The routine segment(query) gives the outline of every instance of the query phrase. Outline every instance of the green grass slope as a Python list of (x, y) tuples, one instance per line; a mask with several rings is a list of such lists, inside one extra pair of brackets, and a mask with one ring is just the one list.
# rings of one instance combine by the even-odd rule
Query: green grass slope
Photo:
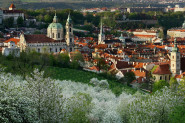
[(88, 72), (86, 71), (73, 69), (65, 68), (50, 67), (46, 67), (44, 71), (46, 72), (47, 76), (48, 76), (54, 79), (65, 80), (69, 80), (77, 82), (80, 82), (84, 83), (89, 84), (89, 83), (92, 78), (98, 78), (100, 80), (104, 80), (106, 79), (109, 83), (110, 88), (114, 94), (115, 93), (117, 95), (121, 94), (123, 91), (130, 94), (133, 94), (137, 91), (132, 88), (127, 86), (120, 83), (115, 79), (108, 79), (104, 77), (103, 76), (92, 72)]

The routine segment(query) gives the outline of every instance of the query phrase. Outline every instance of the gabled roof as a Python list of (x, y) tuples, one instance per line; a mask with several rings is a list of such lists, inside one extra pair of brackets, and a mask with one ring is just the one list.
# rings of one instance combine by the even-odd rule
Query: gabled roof
[(117, 61), (116, 68), (119, 69), (129, 68), (133, 67), (133, 65), (128, 63), (129, 62), (121, 61)]
[(14, 4), (12, 3), (9, 8), (16, 8)]
[(170, 70), (170, 68), (169, 64), (160, 64), (162, 65), (158, 65), (156, 69), (154, 70), (153, 74), (158, 74), (162, 75), (167, 74), (172, 74)]
[(40, 34), (38, 35), (24, 35), (25, 39), (27, 43), (54, 43), (61, 42), (65, 42), (65, 40), (64, 39), (59, 41), (53, 39), (48, 37), (45, 35)]
[(20, 40), (21, 39), (11, 38), (3, 42), (6, 43), (11, 42), (11, 41), (15, 42), (16, 46), (17, 44)]

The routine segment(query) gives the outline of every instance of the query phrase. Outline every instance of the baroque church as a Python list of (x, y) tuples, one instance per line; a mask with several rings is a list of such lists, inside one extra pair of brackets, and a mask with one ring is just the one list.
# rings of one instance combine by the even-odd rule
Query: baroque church
[(63, 49), (67, 50), (69, 52), (73, 52), (74, 50), (74, 43), (73, 26), (72, 20), (69, 13), (68, 18), (66, 24), (66, 33), (64, 37), (64, 27), (58, 21), (58, 17), (57, 19), (56, 13), (53, 19), (53, 22), (48, 26), (47, 31), (47, 35), (42, 34), (36, 35), (29, 35), (21, 34), (20, 37), (20, 42), (17, 44), (21, 51), (29, 50), (34, 51), (41, 53), (55, 53), (59, 52)]

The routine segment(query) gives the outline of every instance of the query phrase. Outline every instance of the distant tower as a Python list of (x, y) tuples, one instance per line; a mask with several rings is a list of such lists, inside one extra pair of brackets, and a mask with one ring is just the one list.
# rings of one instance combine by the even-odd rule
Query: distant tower
[(70, 15), (69, 13), (68, 18), (66, 24), (66, 41), (68, 48), (68, 52), (73, 52), (74, 50), (74, 38), (73, 29), (73, 25), (72, 20)]
[(64, 38), (63, 33), (63, 28), (62, 24), (58, 23), (58, 19), (56, 15), (56, 13), (55, 11), (55, 15), (53, 19), (53, 22), (48, 26), (47, 31), (47, 35), (48, 37), (53, 39), (56, 40), (60, 40), (64, 39), (63, 36)]
[(9, 10), (16, 10), (16, 8), (14, 4), (12, 3), (9, 8)]
[(171, 57), (171, 70), (173, 74), (173, 76), (178, 75), (176, 74), (180, 74), (181, 62), (181, 58), (180, 53), (177, 46), (176, 37), (174, 40), (174, 47), (172, 48)]
[(105, 36), (103, 33), (103, 25), (101, 20), (100, 34), (98, 36), (98, 44), (104, 44)]

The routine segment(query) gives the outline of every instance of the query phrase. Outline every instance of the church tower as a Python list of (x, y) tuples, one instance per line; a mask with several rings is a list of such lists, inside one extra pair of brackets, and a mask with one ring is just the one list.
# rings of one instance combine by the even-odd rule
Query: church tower
[(103, 33), (103, 25), (101, 20), (100, 34), (98, 36), (98, 44), (104, 44), (105, 36)]
[(176, 74), (180, 74), (181, 64), (181, 58), (180, 53), (177, 46), (176, 37), (174, 40), (174, 47), (172, 48), (171, 57), (171, 70), (173, 74), (174, 77)]
[(73, 52), (74, 50), (74, 38), (73, 29), (73, 25), (72, 20), (70, 15), (69, 13), (68, 18), (66, 24), (66, 36), (65, 36), (68, 49), (68, 52)]
[(16, 10), (16, 8), (14, 4), (12, 3), (9, 8), (9, 10)]
[(48, 26), (47, 31), (47, 37), (51, 38), (55, 40), (63, 40), (64, 39), (63, 36), (64, 38), (63, 33), (63, 28), (62, 24), (58, 23), (58, 19), (56, 15), (56, 12), (55, 15), (53, 19), (53, 22)]

